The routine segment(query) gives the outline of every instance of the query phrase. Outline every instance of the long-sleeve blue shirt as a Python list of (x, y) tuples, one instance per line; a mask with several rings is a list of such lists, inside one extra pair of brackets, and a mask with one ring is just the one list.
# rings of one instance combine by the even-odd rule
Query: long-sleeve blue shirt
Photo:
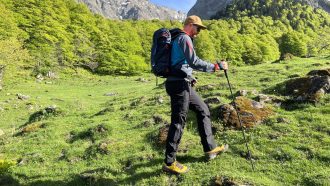
[(193, 79), (192, 73), (193, 69), (206, 72), (214, 72), (214, 65), (208, 62), (202, 60), (197, 56), (195, 51), (194, 48), (192, 40), (187, 34), (181, 34), (172, 42), (171, 57), (171, 68), (173, 75), (173, 76), (168, 77), (167, 81), (168, 80), (177, 80), (185, 78), (188, 79)]

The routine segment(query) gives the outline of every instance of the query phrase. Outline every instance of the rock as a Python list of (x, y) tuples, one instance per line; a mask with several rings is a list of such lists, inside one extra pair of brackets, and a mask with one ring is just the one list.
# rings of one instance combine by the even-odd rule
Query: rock
[(259, 94), (257, 97), (257, 99), (261, 104), (268, 103), (272, 103), (272, 98), (270, 96), (263, 94)]
[(210, 19), (214, 16), (220, 11), (222, 11), (234, 0), (197, 0), (196, 4), (189, 10), (188, 15), (197, 15), (201, 17), (201, 19)]
[[(235, 101), (242, 123), (243, 126), (248, 127), (252, 127), (256, 125), (256, 124), (260, 124), (262, 121), (266, 119), (273, 113), (271, 109), (258, 102), (249, 99), (244, 97), (237, 97)], [(226, 104), (222, 105), (219, 107), (218, 116), (224, 123), (225, 125), (229, 127), (240, 128), (240, 124), (237, 117), (237, 113), (234, 108), (232, 103), (230, 104)]]
[(3, 130), (1, 128), (0, 131), (0, 137), (5, 134)]
[(118, 94), (115, 93), (108, 93), (104, 94), (104, 96), (114, 96)]
[(34, 108), (32, 103), (28, 103), (27, 105), (26, 103), (26, 108), (29, 110), (33, 110)]
[(162, 104), (164, 101), (162, 96), (158, 96), (156, 99), (158, 104)]
[[(326, 75), (322, 76), (310, 76), (299, 78), (289, 80), (284, 83), (285, 85), (285, 90), (284, 95), (293, 97), (293, 100), (300, 101), (314, 102), (318, 102), (324, 94), (328, 94), (330, 91), (330, 76)], [(307, 74), (315, 74), (320, 72), (311, 71), (311, 72)], [(326, 73), (324, 70), (321, 74)]]
[(49, 79), (54, 79), (58, 78), (58, 77), (55, 72), (49, 71), (48, 71), (46, 75), (46, 77), (51, 78)]
[(298, 74), (291, 74), (293, 75), (289, 75), (288, 78), (296, 78), (301, 76)]
[(141, 78), (141, 77), (136, 80), (136, 81), (145, 83), (150, 81), (144, 78)]
[(250, 94), (252, 95), (256, 95), (255, 96), (259, 93), (258, 92), (257, 90), (250, 90), (252, 91), (244, 90), (240, 90), (236, 92), (236, 95), (239, 96), (244, 96), (245, 97)]
[(247, 96), (248, 95), (248, 91), (246, 90), (239, 90), (236, 94), (239, 96)]
[(52, 105), (52, 106), (47, 107), (44, 109), (36, 112), (32, 114), (29, 118), (28, 124), (29, 123), (31, 123), (36, 122), (48, 117), (60, 115), (59, 114), (63, 112), (57, 108), (56, 105)]
[(258, 95), (258, 91), (257, 90), (253, 90), (252, 89), (251, 94), (255, 96)]
[(330, 68), (329, 69), (317, 70), (313, 70), (311, 71), (306, 75), (311, 76), (330, 76)]
[(219, 98), (217, 97), (213, 97), (215, 98), (208, 98), (203, 101), (208, 105), (211, 104), (220, 104), (221, 102)]
[(78, 0), (79, 3), (85, 3), (92, 12), (102, 15), (107, 18), (114, 19), (134, 19), (132, 20), (140, 19), (151, 20), (155, 19), (166, 20), (182, 20), (186, 17), (185, 13), (178, 11), (173, 10), (166, 7), (159, 6), (154, 4), (147, 0)]
[(210, 84), (208, 85), (200, 86), (195, 89), (198, 91), (210, 91), (215, 89), (215, 85)]
[(46, 124), (41, 122), (37, 122), (35, 123), (29, 124), (22, 128), (20, 133), (17, 135), (21, 135), (21, 134), (34, 132), (40, 129), (40, 128), (44, 128), (46, 125)]
[(153, 117), (152, 117), (155, 124), (162, 124), (167, 125), (168, 123), (162, 116), (158, 115), (153, 115)]
[(47, 113), (55, 113), (57, 108), (57, 106), (56, 105), (53, 105), (46, 107), (45, 110)]
[(221, 186), (247, 186), (251, 184), (246, 183), (248, 184), (243, 184), (239, 182), (234, 180), (234, 179), (224, 176), (218, 176), (214, 178), (213, 179), (211, 183), (213, 183), (210, 185)]
[(18, 99), (22, 100), (26, 100), (30, 98), (30, 96), (26, 95), (25, 95), (18, 93), (17, 96)]
[(143, 96), (131, 102), (130, 106), (135, 107), (140, 105), (146, 102), (147, 101), (147, 97), (145, 96)]
[(98, 140), (106, 138), (107, 136), (111, 134), (112, 130), (112, 128), (107, 127), (103, 124), (99, 124), (98, 126), (90, 128), (84, 131), (79, 132), (73, 131), (71, 131), (67, 138), (70, 143), (72, 143), (78, 140), (85, 140), (87, 139), (92, 141), (92, 143), (93, 143)]
[(67, 160), (68, 162), (68, 154), (67, 150), (63, 149), (62, 150), (58, 159), (59, 160)]
[(104, 142), (102, 142), (98, 144), (94, 144), (89, 147), (85, 150), (84, 158), (87, 159), (94, 159), (98, 157), (98, 154), (103, 155), (109, 155), (110, 153), (110, 151), (108, 149), (108, 143)]
[(279, 123), (283, 123), (287, 124), (291, 123), (291, 121), (287, 119), (282, 117), (279, 117), (275, 120)]
[(44, 80), (44, 78), (42, 74), (38, 74), (36, 77), (37, 81), (40, 82), (43, 80)]
[(294, 57), (295, 56), (290, 53), (287, 53), (283, 54), (280, 58), (280, 60), (286, 61), (290, 60), (294, 58)]

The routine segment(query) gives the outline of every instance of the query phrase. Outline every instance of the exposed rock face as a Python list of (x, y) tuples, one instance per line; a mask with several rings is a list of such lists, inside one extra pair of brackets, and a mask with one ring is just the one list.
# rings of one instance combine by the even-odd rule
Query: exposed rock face
[[(260, 123), (269, 116), (273, 113), (271, 109), (258, 102), (249, 99), (241, 96), (242, 97), (237, 97), (235, 101), (239, 114), (243, 126), (248, 127), (252, 127)], [(218, 115), (221, 120), (223, 121), (226, 126), (231, 127), (238, 129), (240, 128), (240, 124), (237, 115), (237, 113), (234, 108), (233, 103), (229, 104), (227, 104), (220, 106)]]
[[(211, 19), (212, 16), (216, 15), (216, 13), (224, 10), (227, 6), (233, 2), (233, 0), (197, 0), (196, 4), (193, 7), (188, 13), (188, 15), (197, 15), (199, 16), (203, 19)], [(328, 0), (306, 0), (307, 3), (312, 6), (316, 8), (320, 8), (330, 13), (330, 1)]]
[(227, 6), (229, 4), (234, 0), (197, 0), (196, 4), (189, 10), (188, 15), (197, 15), (201, 17), (203, 19), (209, 19), (213, 16), (216, 15), (217, 12), (224, 10)]
[(187, 15), (184, 13), (167, 8), (155, 5), (147, 0), (76, 0), (80, 3), (83, 3), (87, 5), (92, 12), (99, 14), (111, 19), (131, 19), (135, 20), (140, 19), (149, 20), (153, 19), (168, 20), (183, 20)]

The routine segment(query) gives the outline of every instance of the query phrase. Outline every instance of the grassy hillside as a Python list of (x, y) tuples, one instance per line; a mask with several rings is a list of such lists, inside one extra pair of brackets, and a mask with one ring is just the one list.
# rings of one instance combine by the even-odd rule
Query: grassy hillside
[[(84, 4), (79, 4), (74, 0), (59, 0), (55, 1), (49, 0), (38, 1), (34, 0), (1, 0), (0, 5), (0, 65), (5, 65), (9, 68), (17, 67), (34, 69), (35, 74), (41, 73), (45, 75), (49, 71), (57, 71), (64, 67), (73, 68), (79, 66), (89, 68), (96, 73), (104, 75), (136, 75), (150, 70), (150, 52), (153, 33), (158, 29), (163, 27), (170, 28), (182, 28), (182, 23), (178, 21), (139, 21), (127, 20), (123, 21), (109, 20), (97, 15), (92, 14)], [(202, 32), (196, 42), (197, 53), (201, 58), (213, 61), (217, 59), (226, 59), (237, 64), (257, 64), (276, 61), (282, 56), (289, 53), (299, 57), (310, 57), (330, 54), (330, 16), (326, 12), (318, 10), (289, 1), (254, 1), (246, 0), (239, 3), (231, 9), (224, 15), (231, 15), (229, 19), (205, 21), (208, 30)], [(251, 11), (247, 8), (249, 7), (254, 7)]]
[[(256, 172), (251, 171), (250, 163), (241, 155), (245, 152), (244, 142), (240, 131), (224, 129), (221, 122), (215, 118), (217, 105), (212, 105), (213, 125), (217, 128), (216, 139), (219, 144), (226, 142), (230, 145), (230, 151), (210, 162), (205, 161), (197, 132), (194, 116), (190, 113), (178, 156), (178, 160), (188, 165), (191, 170), (188, 174), (180, 176), (167, 175), (161, 171), (163, 160), (164, 148), (157, 145), (159, 128), (170, 120), (169, 100), (162, 86), (156, 87), (154, 77), (149, 74), (134, 77), (96, 76), (79, 69), (75, 71), (65, 70), (55, 79), (45, 79), (39, 82), (22, 71), (19, 77), (6, 79), (3, 91), (0, 92), (0, 129), (4, 134), (0, 136), (0, 185), (157, 185), (209, 185), (217, 182), (258, 185), (326, 185), (330, 183), (330, 126), (330, 96), (326, 95), (319, 104), (299, 104), (293, 110), (272, 106), (276, 114), (265, 122), (247, 132), (250, 147), (255, 160)], [(252, 66), (232, 67), (228, 73), (235, 92), (242, 89), (261, 92), (286, 80), (293, 74), (303, 76), (311, 70), (315, 69), (330, 68), (330, 58), (308, 58), (270, 64), (264, 64)], [(230, 103), (230, 95), (223, 72), (217, 75), (198, 73), (199, 82), (198, 87), (211, 84), (217, 88), (207, 91), (199, 91), (203, 98), (219, 97), (222, 103)], [(19, 100), (17, 94), (29, 95), (28, 99)], [(47, 106), (56, 106), (55, 111), (43, 111)], [(8, 170), (2, 160), (8, 163), (10, 167)], [(284, 118), (282, 122), (277, 122), (278, 118)]]

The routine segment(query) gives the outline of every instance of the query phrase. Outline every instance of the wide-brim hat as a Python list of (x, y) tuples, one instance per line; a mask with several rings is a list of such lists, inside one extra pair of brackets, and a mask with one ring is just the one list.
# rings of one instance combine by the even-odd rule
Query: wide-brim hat
[(206, 26), (202, 24), (201, 18), (195, 15), (190, 15), (192, 16), (188, 16), (185, 21), (184, 23), (185, 25), (192, 24), (196, 25), (203, 29), (204, 29), (208, 28)]

